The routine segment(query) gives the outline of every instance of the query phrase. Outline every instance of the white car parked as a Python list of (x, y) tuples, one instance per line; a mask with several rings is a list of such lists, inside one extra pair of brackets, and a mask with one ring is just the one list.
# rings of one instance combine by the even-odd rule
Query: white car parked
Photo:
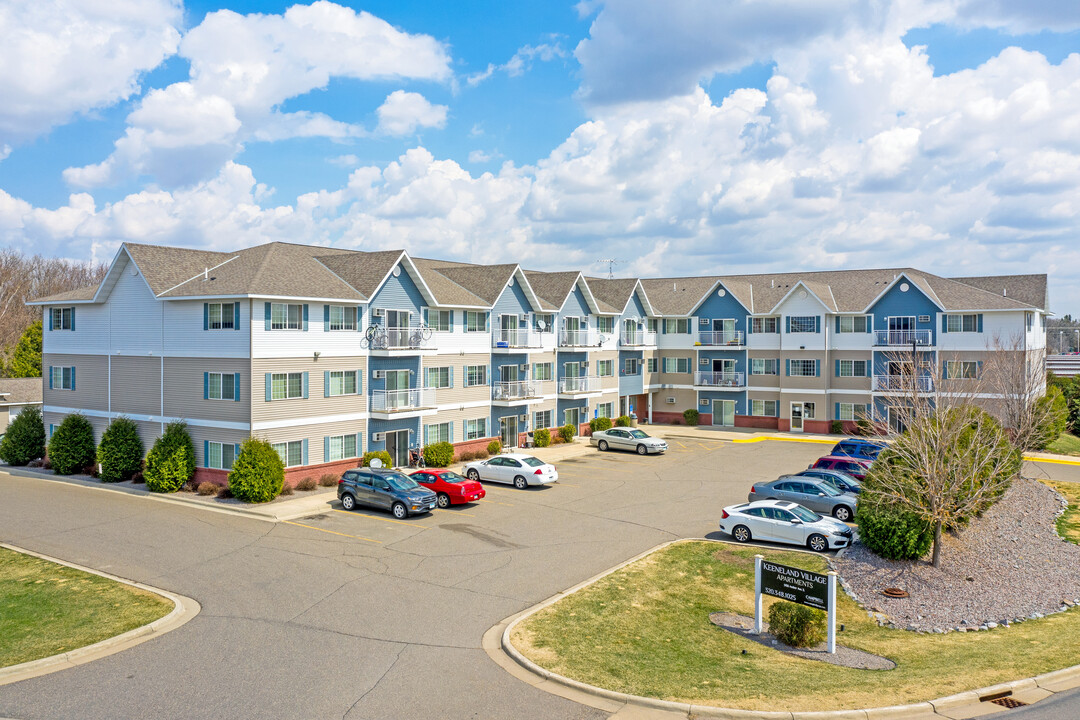
[(818, 552), (845, 547), (852, 543), (853, 530), (840, 521), (820, 515), (794, 502), (773, 500), (764, 500), (725, 507), (718, 528), (742, 544), (753, 539), (804, 546)]
[(559, 479), (555, 466), (544, 462), (530, 455), (513, 453), (499, 455), (483, 461), (471, 462), (465, 465), (465, 475), (472, 480), (512, 483), (517, 489), (523, 489), (530, 485), (541, 485), (553, 483)]
[(668, 448), (666, 441), (648, 435), (639, 429), (619, 427), (593, 433), (590, 438), (590, 444), (597, 447), (603, 452), (609, 449), (618, 449), (634, 451), (640, 455), (665, 453)]

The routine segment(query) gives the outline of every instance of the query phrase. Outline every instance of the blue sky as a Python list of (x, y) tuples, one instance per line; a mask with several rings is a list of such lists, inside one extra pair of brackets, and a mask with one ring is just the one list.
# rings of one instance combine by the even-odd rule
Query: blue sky
[(651, 275), (913, 265), (943, 275), (1049, 272), (1054, 312), (1080, 314), (1080, 192), (1080, 8), (1059, 0), (1028, 8), (1000, 0), (927, 0), (892, 4), (855, 0), (651, 3), (646, 0), (508, 3), (215, 3), (148, 0), (118, 9), (95, 0), (18, 1), (0, 23), (0, 96), (12, 99), (0, 108), (0, 244), (67, 257), (108, 259), (123, 240), (225, 248), (281, 239), (364, 248), (404, 247), (418, 254), (600, 272), (599, 257), (619, 257), (619, 274)]

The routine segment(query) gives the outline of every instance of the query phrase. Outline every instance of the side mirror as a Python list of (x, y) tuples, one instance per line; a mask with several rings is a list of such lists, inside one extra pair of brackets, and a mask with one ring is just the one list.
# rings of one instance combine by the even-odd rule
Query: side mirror
[(826, 493), (820, 492), (816, 495), (818, 495), (818, 497), (824, 497)]
[(790, 521), (790, 524), (802, 524), (801, 520), (797, 518), (795, 518)]

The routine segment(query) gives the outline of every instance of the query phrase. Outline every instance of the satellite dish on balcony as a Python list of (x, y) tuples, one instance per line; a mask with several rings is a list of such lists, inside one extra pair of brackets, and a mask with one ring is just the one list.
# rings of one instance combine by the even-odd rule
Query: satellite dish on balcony
[(546, 321), (542, 320), (537, 320), (536, 322), (537, 326), (541, 332), (545, 331), (547, 325)]
[(369, 467), (371, 468), (378, 469), (383, 467), (383, 462), (380, 458), (374, 457), (369, 462)]

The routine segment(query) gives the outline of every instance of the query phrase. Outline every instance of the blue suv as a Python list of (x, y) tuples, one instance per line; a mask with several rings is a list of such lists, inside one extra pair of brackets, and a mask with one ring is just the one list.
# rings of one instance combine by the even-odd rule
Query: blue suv
[(880, 452), (885, 449), (885, 445), (881, 443), (859, 438), (847, 438), (837, 443), (829, 454), (833, 456), (843, 456), (871, 460), (875, 460)]
[(337, 496), (345, 510), (350, 511), (361, 505), (391, 511), (395, 518), (404, 519), (410, 515), (429, 512), (436, 507), (437, 497), (435, 493), (420, 485), (412, 478), (394, 470), (368, 468), (364, 467), (346, 471), (338, 482)]

